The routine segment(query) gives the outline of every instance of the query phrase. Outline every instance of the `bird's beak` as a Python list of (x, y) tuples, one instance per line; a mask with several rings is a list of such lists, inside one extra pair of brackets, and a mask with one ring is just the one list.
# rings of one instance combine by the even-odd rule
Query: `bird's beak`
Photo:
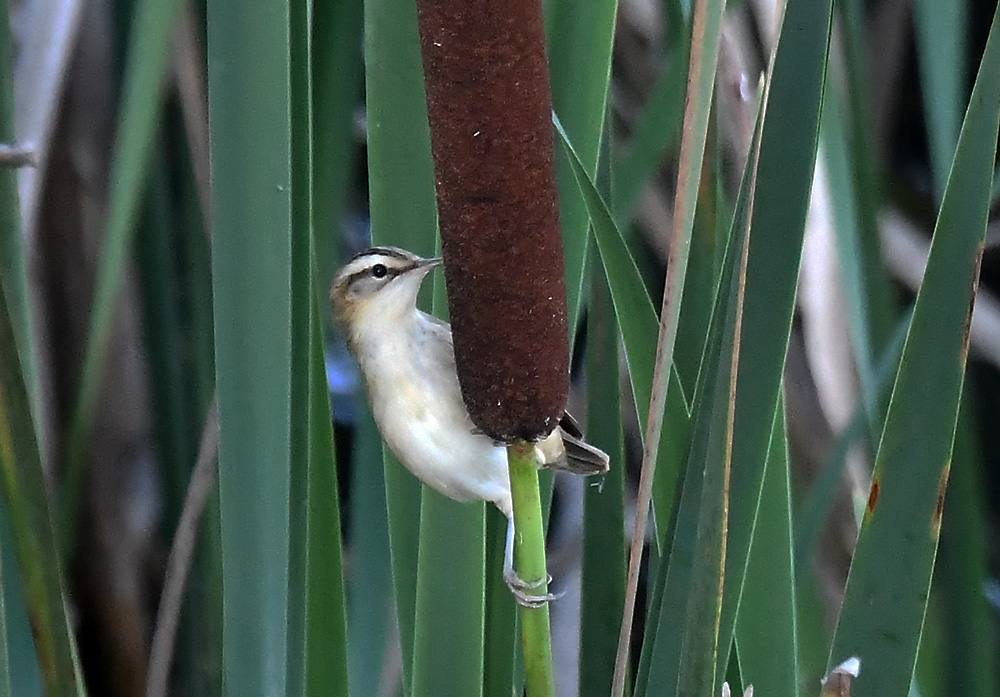
[(443, 258), (433, 258), (431, 259), (425, 259), (419, 262), (418, 266), (429, 270), (434, 268), (443, 264)]

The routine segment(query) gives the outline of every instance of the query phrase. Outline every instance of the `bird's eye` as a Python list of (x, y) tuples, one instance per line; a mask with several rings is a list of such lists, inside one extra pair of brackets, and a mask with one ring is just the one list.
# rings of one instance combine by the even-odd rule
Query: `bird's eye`
[(388, 270), (385, 265), (381, 264), (376, 264), (372, 267), (371, 272), (373, 277), (379, 279), (384, 278), (388, 274)]

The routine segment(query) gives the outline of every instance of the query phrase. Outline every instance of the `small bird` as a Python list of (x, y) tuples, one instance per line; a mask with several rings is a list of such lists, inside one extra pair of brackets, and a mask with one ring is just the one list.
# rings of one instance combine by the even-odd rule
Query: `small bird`
[[(530, 593), (549, 581), (526, 583), (513, 569), (514, 525), (505, 447), (475, 429), (461, 396), (450, 325), (416, 308), (418, 289), (427, 273), (442, 263), (440, 259), (426, 259), (395, 247), (373, 247), (353, 257), (336, 274), (330, 294), (334, 313), (343, 328), (349, 349), (359, 364), (378, 430), (394, 455), (417, 478), (440, 493), (457, 501), (485, 500), (496, 505), (508, 520), (503, 577), (520, 605), (537, 608), (556, 596)], [(554, 431), (535, 445), (540, 466), (589, 475), (608, 472), (609, 456), (584, 442), (578, 425), (567, 413)]]

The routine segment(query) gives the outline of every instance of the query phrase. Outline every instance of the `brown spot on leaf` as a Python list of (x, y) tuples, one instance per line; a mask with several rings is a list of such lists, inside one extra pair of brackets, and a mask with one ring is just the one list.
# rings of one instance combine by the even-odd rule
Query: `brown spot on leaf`
[(867, 505), (867, 509), (869, 514), (873, 513), (878, 501), (880, 493), (880, 481), (877, 477), (873, 479), (871, 486)]
[(972, 286), (969, 301), (969, 308), (965, 320), (962, 349), (962, 360), (964, 361), (968, 353), (971, 331), (971, 324), (977, 295), (980, 273), (982, 259), (984, 251), (984, 245), (982, 240), (977, 247), (975, 262), (975, 266), (972, 278)]
[(931, 532), (934, 539), (939, 537), (944, 508), (946, 492), (950, 471), (950, 462), (945, 465), (942, 471), (938, 486), (938, 491), (936, 504), (931, 523)]

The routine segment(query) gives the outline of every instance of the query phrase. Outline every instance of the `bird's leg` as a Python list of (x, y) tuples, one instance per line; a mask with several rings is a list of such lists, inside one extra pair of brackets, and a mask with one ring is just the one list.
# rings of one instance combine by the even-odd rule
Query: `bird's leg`
[(537, 594), (529, 592), (546, 585), (552, 580), (551, 576), (530, 583), (521, 578), (514, 569), (513, 562), (514, 532), (514, 524), (512, 516), (508, 521), (503, 572), (503, 578), (518, 603), (524, 607), (533, 608), (541, 607), (550, 601), (559, 598), (562, 594)]

